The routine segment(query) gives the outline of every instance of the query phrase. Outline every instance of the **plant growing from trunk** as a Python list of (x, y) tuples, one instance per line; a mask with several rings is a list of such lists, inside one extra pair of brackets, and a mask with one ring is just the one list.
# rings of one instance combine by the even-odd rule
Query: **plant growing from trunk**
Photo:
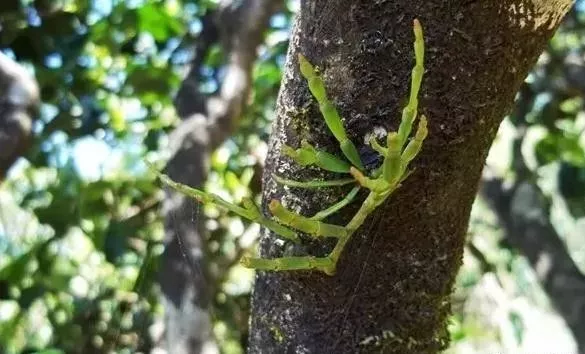
[[(351, 236), (364, 222), (367, 217), (395, 191), (409, 174), (408, 165), (420, 151), (424, 140), (428, 133), (426, 117), (421, 115), (414, 138), (409, 140), (413, 124), (418, 114), (418, 97), (424, 72), (424, 43), (422, 27), (418, 20), (414, 20), (414, 37), (415, 66), (412, 71), (409, 101), (402, 113), (402, 118), (397, 132), (388, 132), (386, 139), (386, 146), (382, 146), (374, 136), (368, 140), (370, 146), (381, 155), (383, 161), (380, 167), (374, 169), (369, 173), (362, 162), (357, 149), (347, 135), (340, 116), (332, 101), (328, 98), (324, 83), (317, 70), (303, 55), (299, 55), (300, 70), (317, 102), (328, 128), (339, 143), (340, 148), (346, 160), (316, 148), (306, 141), (301, 142), (301, 148), (297, 149), (284, 145), (284, 153), (301, 166), (314, 165), (331, 172), (350, 174), (354, 178), (325, 181), (317, 180), (302, 182), (289, 180), (273, 175), (278, 183), (298, 188), (319, 188), (343, 185), (352, 183), (356, 184), (349, 194), (336, 203), (310, 217), (303, 216), (287, 209), (276, 198), (270, 202), (269, 209), (275, 219), (268, 218), (262, 214), (258, 206), (250, 199), (243, 199), (243, 206), (238, 206), (224, 200), (220, 197), (176, 182), (163, 174), (159, 174), (161, 181), (180, 192), (203, 203), (213, 203), (223, 207), (251, 221), (256, 222), (273, 231), (281, 237), (298, 244), (301, 240), (293, 228), (316, 238), (323, 237), (337, 238), (337, 242), (332, 252), (325, 257), (303, 256), (283, 257), (270, 259), (243, 257), (240, 263), (249, 268), (272, 271), (318, 270), (330, 275), (334, 275), (338, 260)], [(324, 219), (351, 203), (361, 186), (369, 190), (369, 194), (357, 212), (345, 226), (326, 223)]]

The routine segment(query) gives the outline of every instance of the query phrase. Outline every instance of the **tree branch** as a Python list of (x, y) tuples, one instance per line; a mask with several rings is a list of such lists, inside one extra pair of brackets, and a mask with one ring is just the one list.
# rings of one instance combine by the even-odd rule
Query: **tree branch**
[[(504, 228), (506, 241), (520, 252), (527, 257), (549, 297), (573, 333), (581, 353), (585, 353), (585, 281), (585, 277), (576, 265), (567, 250), (564, 243), (550, 222), (549, 209), (544, 195), (537, 185), (532, 172), (526, 164), (522, 151), (525, 134), (530, 125), (527, 118), (539, 93), (548, 92), (561, 101), (576, 94), (582, 93), (583, 87), (575, 78), (583, 77), (583, 62), (570, 53), (566, 57), (549, 50), (551, 61), (542, 70), (547, 74), (530, 84), (524, 83), (510, 118), (517, 131), (512, 146), (512, 168), (517, 180), (514, 185), (506, 190), (502, 180), (494, 178), (484, 179), (480, 192), (495, 212)], [(564, 69), (558, 80), (547, 80), (560, 65)]]
[[(198, 46), (198, 57), (183, 82), (175, 100), (176, 109), (182, 121), (170, 136), (172, 156), (167, 165), (167, 172), (173, 180), (195, 187), (201, 187), (207, 175), (207, 160), (209, 153), (223, 142), (231, 133), (242, 114), (250, 91), (252, 67), (257, 55), (256, 51), (263, 38), (270, 17), (281, 5), (281, 0), (247, 0), (222, 3), (213, 20), (205, 22), (208, 27), (203, 29), (205, 43)], [(167, 189), (167, 195), (163, 204), (166, 246), (162, 261), (159, 280), (163, 292), (166, 315), (166, 343), (170, 353), (199, 353), (211, 337), (211, 319), (208, 313), (209, 297), (213, 292), (203, 257), (204, 228), (198, 205), (187, 198)], [(218, 94), (205, 96), (199, 89), (199, 75), (202, 58), (216, 36), (218, 28), (226, 57), (225, 75)], [(224, 30), (226, 25), (233, 25), (233, 29)]]
[(38, 85), (36, 81), (24, 68), (4, 54), (0, 52), (0, 182), (2, 181), (8, 170), (17, 159), (27, 150), (31, 143), (31, 136), (32, 122), (36, 118), (40, 104), (39, 91)]
[(481, 194), (492, 207), (504, 228), (506, 240), (514, 247), (526, 256), (554, 306), (565, 320), (576, 340), (581, 354), (585, 352), (585, 277), (573, 261), (563, 242), (550, 222), (547, 205), (543, 194), (535, 184), (524, 181), (516, 183), (512, 188), (506, 189), (500, 179), (492, 179), (483, 181), (481, 189)]
[[(193, 66), (182, 83), (174, 102), (182, 120), (191, 122), (185, 122), (186, 129), (176, 129), (198, 134), (197, 140), (207, 145), (212, 150), (221, 144), (232, 132), (243, 111), (250, 91), (252, 68), (257, 55), (256, 50), (262, 39), (269, 18), (282, 6), (281, 1), (273, 0), (249, 0), (242, 3), (229, 2), (221, 5), (215, 17), (215, 21), (210, 21), (209, 26), (217, 26), (221, 34), (220, 38), (226, 55), (225, 74), (218, 94), (208, 96), (201, 93), (199, 89), (199, 73), (200, 67)], [(201, 64), (200, 58), (194, 62)]]

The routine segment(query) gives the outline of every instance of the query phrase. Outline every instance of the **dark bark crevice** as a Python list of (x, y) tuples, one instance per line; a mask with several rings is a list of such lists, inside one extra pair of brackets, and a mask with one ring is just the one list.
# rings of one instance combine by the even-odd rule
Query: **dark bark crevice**
[[(365, 224), (353, 237), (341, 258), (336, 276), (331, 277), (315, 272), (259, 273), (254, 291), (250, 353), (349, 353), (360, 352), (435, 353), (446, 345), (448, 337), (445, 324), (450, 308), (448, 300), (456, 273), (460, 265), (469, 215), (488, 150), (502, 118), (510, 110), (516, 92), (555, 29), (556, 22), (536, 27), (536, 17), (511, 12), (512, 5), (529, 9), (530, 1), (421, 1), (386, 2), (354, 1), (346, 3), (311, 1), (302, 2), (288, 56), (285, 76), (278, 103), (278, 118), (274, 125), (264, 178), (264, 203), (274, 198), (283, 200), (295, 209), (309, 215), (342, 195), (342, 189), (322, 192), (295, 190), (285, 191), (272, 180), (271, 174), (276, 172), (287, 177), (306, 179), (319, 175), (313, 170), (300, 169), (278, 153), (282, 144), (296, 145), (303, 137), (332, 153), (340, 154), (297, 69), (296, 53), (302, 53), (321, 68), (329, 92), (346, 121), (348, 133), (358, 145), (363, 145), (362, 138), (377, 126), (396, 129), (407, 92), (412, 64), (412, 19), (419, 18), (425, 28), (427, 49), (426, 74), (421, 95), (421, 111), (430, 118), (430, 132), (421, 154), (414, 162), (415, 171), (404, 184)], [(322, 255), (331, 249), (326, 242), (307, 243), (302, 249), (275, 242), (275, 235), (262, 239), (261, 250), (264, 257), (300, 254)], [(356, 205), (334, 216), (330, 221), (340, 225), (355, 213)], [(299, 118), (287, 113), (309, 104), (308, 115)]]

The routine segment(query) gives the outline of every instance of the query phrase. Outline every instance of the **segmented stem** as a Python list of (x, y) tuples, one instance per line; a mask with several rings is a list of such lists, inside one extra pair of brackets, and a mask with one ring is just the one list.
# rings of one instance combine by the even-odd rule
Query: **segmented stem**
[(347, 173), (351, 167), (349, 163), (329, 153), (315, 149), (312, 145), (305, 141), (303, 141), (300, 148), (296, 150), (286, 144), (282, 148), (283, 153), (293, 159), (298, 164), (302, 166), (315, 165), (325, 170), (340, 173)]
[(163, 183), (187, 196), (192, 198), (202, 203), (209, 203), (217, 205), (226, 209), (244, 218), (257, 223), (276, 233), (282, 237), (296, 243), (301, 242), (297, 233), (282, 225), (272, 220), (265, 217), (251, 200), (247, 200), (247, 208), (240, 207), (229, 202), (214, 194), (207, 193), (180, 183), (174, 181), (166, 175), (159, 172), (151, 166), (151, 168), (158, 176)]
[(309, 89), (319, 104), (320, 110), (329, 129), (340, 144), (340, 147), (343, 153), (352, 164), (361, 170), (364, 170), (358, 151), (354, 144), (348, 139), (340, 117), (334, 105), (327, 96), (323, 80), (319, 76), (310, 62), (300, 53), (298, 56), (301, 73), (307, 81)]
[(402, 117), (398, 132), (401, 140), (401, 146), (404, 146), (406, 140), (410, 134), (414, 120), (417, 116), (418, 98), (424, 72), (424, 53), (425, 49), (422, 26), (419, 21), (415, 19), (414, 22), (414, 28), (415, 40), (414, 44), (415, 52), (415, 65), (412, 70), (410, 95), (408, 104), (403, 110)]
[(351, 178), (335, 180), (331, 180), (321, 181), (317, 180), (309, 181), (302, 182), (283, 178), (275, 174), (271, 174), (277, 183), (288, 186), (292, 187), (308, 189), (315, 188), (334, 187), (339, 186), (343, 186), (349, 184), (356, 183), (355, 179)]
[(268, 259), (251, 257), (244, 256), (240, 262), (245, 267), (259, 270), (274, 271), (314, 270), (319, 270), (324, 272), (329, 275), (333, 275), (335, 270), (333, 263), (329, 257), (297, 256), (299, 257), (284, 257), (272, 259)]
[[(370, 192), (358, 211), (344, 228), (346, 232), (338, 238), (338, 242), (330, 254), (326, 257), (318, 258), (310, 256), (302, 257), (287, 257), (268, 260), (249, 258), (245, 260), (244, 264), (253, 268), (263, 270), (319, 270), (331, 275), (335, 273), (337, 263), (351, 237), (373, 211), (390, 196), (403, 180), (411, 173), (407, 171), (408, 165), (421, 150), (422, 144), (428, 133), (426, 117), (422, 116), (415, 137), (404, 147), (412, 129), (412, 125), (417, 115), (418, 97), (424, 71), (424, 44), (422, 28), (418, 20), (414, 20), (415, 46), (415, 66), (412, 71), (410, 98), (408, 104), (404, 109), (398, 132), (389, 132), (387, 139), (387, 148), (382, 147), (375, 139), (370, 139), (370, 145), (385, 158), (381, 168), (374, 173), (371, 178), (364, 175), (359, 167), (349, 155), (344, 155), (357, 167), (351, 167), (349, 172), (361, 186), (370, 189)], [(331, 131), (340, 143), (346, 139), (341, 122), (326, 97), (323, 83), (314, 72), (313, 68), (303, 56), (299, 56), (302, 74), (308, 79), (310, 89), (322, 108), (322, 112)], [(293, 213), (284, 216), (290, 219), (286, 224), (298, 229), (298, 223), (309, 230), (307, 222), (312, 221)], [(324, 103), (328, 103), (326, 109), (323, 109)], [(333, 124), (329, 124), (329, 120), (333, 120)], [(314, 223), (311, 229), (316, 228)]]
[(272, 200), (269, 205), (269, 208), (271, 212), (282, 224), (290, 226), (296, 229), (316, 237), (334, 237), (338, 238), (345, 237), (348, 233), (346, 228), (342, 226), (321, 222), (321, 221), (305, 217), (296, 213), (292, 212), (287, 209), (277, 200)]
[[(286, 239), (296, 242), (300, 241), (298, 235), (287, 226), (316, 237), (334, 237), (338, 239), (334, 248), (328, 256), (324, 257), (303, 256), (268, 259), (249, 257), (243, 257), (241, 262), (244, 266), (260, 270), (278, 271), (295, 270), (318, 270), (330, 275), (335, 273), (337, 263), (351, 237), (371, 213), (391, 195), (412, 171), (408, 171), (408, 165), (420, 152), (424, 141), (428, 134), (427, 119), (422, 115), (414, 138), (408, 141), (414, 121), (418, 113), (418, 96), (424, 72), (424, 44), (422, 28), (418, 20), (414, 20), (414, 36), (415, 65), (412, 72), (409, 102), (403, 110), (398, 132), (389, 132), (385, 148), (376, 139), (370, 139), (369, 144), (384, 157), (383, 165), (367, 176), (356, 147), (348, 138), (339, 115), (333, 103), (327, 96), (323, 80), (304, 56), (299, 55), (300, 71), (307, 81), (310, 90), (317, 101), (327, 126), (339, 143), (342, 151), (351, 164), (331, 154), (316, 149), (306, 141), (302, 141), (301, 148), (297, 149), (284, 145), (282, 151), (300, 165), (315, 165), (332, 172), (350, 173), (353, 178), (330, 181), (309, 181), (303, 182), (288, 180), (273, 174), (274, 179), (280, 184), (300, 188), (315, 188), (341, 186), (356, 182), (360, 185), (355, 186), (346, 197), (324, 210), (317, 213), (312, 217), (306, 217), (287, 209), (278, 200), (272, 200), (268, 206), (275, 220), (265, 217), (255, 203), (250, 199), (245, 199), (242, 207), (231, 204), (218, 196), (201, 191), (173, 181), (167, 176), (155, 171), (164, 183), (184, 194), (202, 202), (216, 204), (245, 218), (258, 223)], [(347, 205), (356, 197), (361, 186), (371, 190), (358, 211), (345, 226), (330, 224), (321, 221)]]

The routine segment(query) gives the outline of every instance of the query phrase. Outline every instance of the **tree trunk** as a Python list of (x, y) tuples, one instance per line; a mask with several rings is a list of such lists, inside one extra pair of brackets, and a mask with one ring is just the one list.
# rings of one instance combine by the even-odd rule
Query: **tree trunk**
[(32, 128), (33, 120), (37, 118), (38, 110), (40, 105), (39, 88), (35, 78), (30, 75), (24, 68), (4, 54), (0, 52), (0, 182), (2, 182), (8, 170), (17, 159), (25, 153), (31, 143)]
[(503, 227), (506, 240), (514, 247), (522, 252), (533, 268), (540, 283), (549, 296), (552, 304), (563, 318), (574, 337), (581, 354), (585, 354), (585, 277), (574, 262), (564, 243), (549, 220), (548, 211), (545, 201), (545, 197), (537, 186), (527, 181), (516, 182), (512, 188), (506, 189), (502, 180), (490, 179), (483, 182), (481, 190), (483, 196), (492, 207)]
[[(573, 1), (509, 0), (448, 1), (438, 0), (325, 2), (302, 0), (289, 51), (283, 87), (278, 100), (278, 118), (274, 125), (264, 178), (264, 206), (271, 199), (284, 199), (288, 206), (308, 216), (342, 196), (344, 190), (314, 191), (281, 188), (270, 176), (274, 173), (297, 179), (321, 177), (315, 170), (301, 169), (279, 153), (283, 143), (297, 147), (302, 137), (335, 154), (339, 152), (297, 68), (297, 54), (302, 53), (321, 68), (329, 94), (345, 119), (345, 127), (354, 142), (362, 147), (364, 136), (378, 127), (396, 131), (409, 84), (410, 70), (413, 65), (412, 20), (417, 17), (424, 25), (426, 41), (426, 74), (421, 94), (421, 111), (429, 117), (430, 131), (421, 153), (414, 162), (414, 172), (396, 193), (368, 219), (346, 247), (334, 276), (313, 272), (259, 272), (254, 290), (250, 353), (351, 353), (360, 352), (435, 353), (447, 345), (446, 319), (450, 312), (449, 297), (456, 273), (460, 266), (469, 215), (487, 153), (501, 120), (512, 106), (515, 93)], [(261, 253), (265, 257), (299, 254), (325, 255), (332, 244), (323, 242), (306, 243), (302, 249), (275, 240), (276, 236), (266, 232), (261, 244)], [(329, 221), (339, 224), (347, 222), (360, 205), (356, 202)], [(309, 103), (307, 115), (292, 114)]]
[[(555, 87), (526, 82), (520, 90), (514, 109), (510, 116), (516, 132), (512, 145), (512, 164), (515, 183), (507, 183), (491, 174), (488, 167), (481, 184), (480, 193), (496, 215), (503, 230), (506, 243), (523, 254), (531, 265), (543, 289), (547, 294), (552, 304), (563, 318), (571, 331), (581, 354), (585, 354), (585, 276), (574, 261), (562, 237), (556, 231), (550, 220), (550, 204), (536, 182), (537, 176), (527, 167), (522, 150), (529, 124), (528, 116), (532, 110), (540, 92), (552, 92), (553, 96), (570, 96), (567, 88), (557, 82)], [(568, 83), (584, 75), (582, 68), (574, 66), (570, 74), (565, 74), (564, 80)], [(572, 88), (576, 92), (581, 92), (576, 81)], [(533, 87), (539, 87), (538, 92)], [(552, 67), (544, 70), (551, 71)]]
[[(175, 99), (175, 106), (182, 122), (170, 135), (172, 156), (167, 165), (166, 172), (174, 180), (200, 189), (206, 180), (209, 154), (229, 136), (242, 114), (250, 91), (252, 67), (257, 55), (257, 47), (261, 43), (270, 18), (282, 4), (279, 0), (246, 0), (242, 1), (224, 1), (206, 23), (199, 38), (197, 56)], [(178, 354), (214, 353), (219, 351), (213, 339), (211, 317), (209, 313), (210, 297), (214, 292), (204, 260), (204, 220), (195, 201), (167, 188), (163, 207), (165, 219), (165, 250), (162, 256), (159, 278), (165, 312), (165, 347), (169, 353)], [(226, 55), (225, 76), (218, 94), (206, 95), (199, 90), (199, 79), (203, 59), (209, 47), (217, 41), (221, 41)]]

